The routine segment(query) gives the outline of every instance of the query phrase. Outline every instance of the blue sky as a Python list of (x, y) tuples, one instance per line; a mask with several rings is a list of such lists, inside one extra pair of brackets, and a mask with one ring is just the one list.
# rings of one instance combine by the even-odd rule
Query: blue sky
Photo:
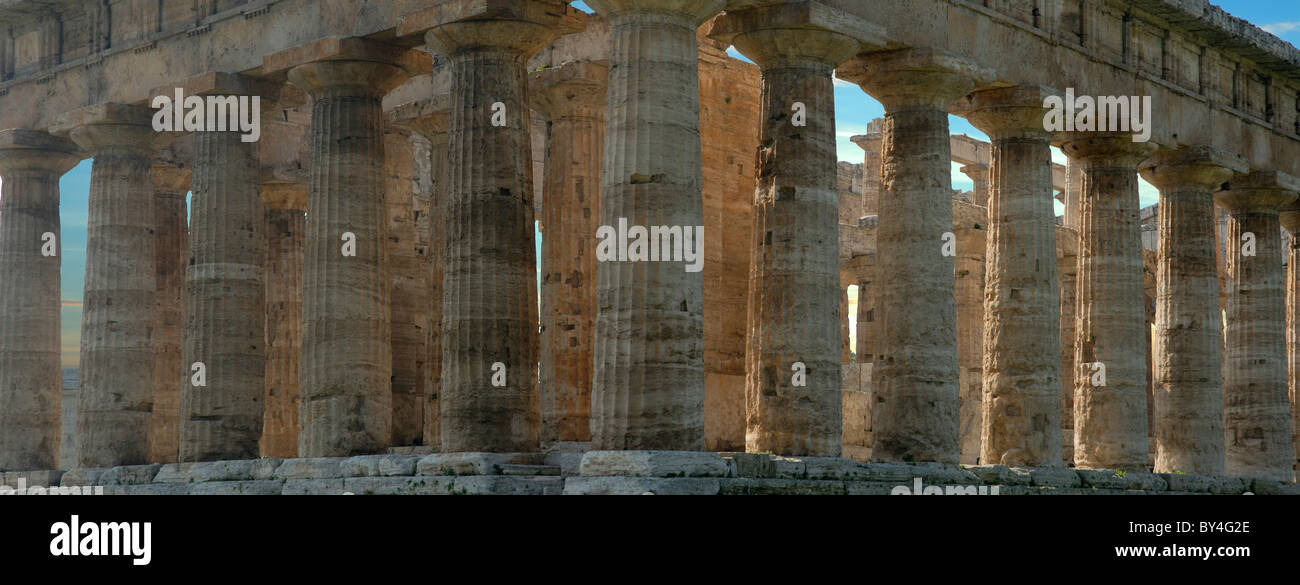
[[(91, 161), (85, 160), (61, 179), (61, 213), (63, 246), (62, 283), (63, 308), (62, 319), (64, 364), (71, 367), (77, 365), (84, 274), (87, 209)], [(884, 114), (882, 106), (856, 86), (845, 82), (837, 82), (835, 89), (839, 160), (862, 163), (863, 151), (851, 142), (848, 137), (864, 133), (867, 122)], [(1231, 14), (1245, 19), (1300, 47), (1300, 3), (1274, 0), (1223, 0), (1217, 3)], [(950, 131), (955, 134), (963, 133), (985, 140), (986, 136), (961, 118), (950, 117)], [(957, 170), (958, 165), (953, 164), (953, 188), (972, 189), (970, 179)], [(1153, 187), (1144, 183), (1142, 187), (1142, 204), (1148, 205), (1156, 202), (1158, 195)], [(583, 2), (574, 2), (575, 7), (591, 11)], [(1064, 157), (1055, 152), (1058, 162), (1064, 162)], [(733, 50), (731, 55), (744, 59)]]

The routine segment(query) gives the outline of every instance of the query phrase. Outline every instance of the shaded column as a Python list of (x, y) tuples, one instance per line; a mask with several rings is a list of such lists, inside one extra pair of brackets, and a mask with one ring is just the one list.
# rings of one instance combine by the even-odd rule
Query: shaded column
[(536, 72), (531, 76), (533, 105), (550, 124), (541, 217), (542, 241), (541, 314), (539, 388), (542, 445), (549, 445), (557, 441), (591, 441), (591, 392), (593, 375), (596, 304), (596, 258), (593, 244), (600, 219), (600, 178), (605, 126), (605, 101), (608, 67), (598, 63), (574, 62)]
[(882, 135), (878, 127), (881, 120), (877, 119), (868, 124), (867, 134), (851, 136), (851, 141), (864, 150), (862, 204), (861, 216), (873, 215), (877, 214), (879, 196), (881, 189), (881, 157)]
[(1083, 133), (1067, 138), (1062, 150), (1081, 166), (1082, 178), (1080, 194), (1076, 340), (1075, 344), (1074, 461), (1081, 468), (1145, 469), (1148, 460), (1146, 368), (1146, 332), (1142, 253), (1139, 226), (1137, 165), (1154, 151), (1154, 145), (1133, 142), (1130, 134)]
[(389, 124), (385, 129), (386, 181), (386, 200), (391, 287), (392, 351), (392, 446), (421, 445), (423, 436), (425, 395), (424, 380), (427, 355), (427, 334), (428, 286), (424, 259), (417, 254), (415, 202), (418, 185), (416, 163), (415, 134), (408, 129)]
[(1218, 300), (1219, 290), (1214, 223), (1214, 191), (1237, 170), (1246, 170), (1242, 159), (1203, 146), (1162, 151), (1140, 165), (1143, 178), (1160, 189), (1156, 316), (1153, 344), (1155, 471), (1223, 475), (1224, 469), (1222, 366), (1222, 322)]
[(262, 190), (265, 207), (266, 259), (264, 264), (265, 288), (265, 343), (266, 351), (264, 413), (260, 449), (262, 457), (295, 457), (298, 453), (300, 394), (299, 385), (302, 336), (303, 270), (306, 224), (307, 185), (292, 183), (262, 183)]
[[(869, 39), (880, 45), (881, 35), (866, 23), (846, 15), (831, 26), (818, 23), (809, 16), (765, 7), (729, 12), (715, 21), (711, 35), (730, 43), (761, 67), (761, 123), (750, 277), (746, 399), (746, 451), (787, 455), (840, 456), (842, 436), (842, 374), (838, 363), (836, 337), (840, 328), (838, 210), (834, 99), (832, 75), (835, 66), (857, 53)], [(806, 8), (823, 6), (813, 1)]]
[(848, 365), (852, 357), (850, 343), (851, 342), (849, 316), (849, 304), (847, 284), (841, 276), (839, 287), (840, 291), (840, 325), (841, 335), (840, 339), (841, 359), (841, 365)]
[(179, 455), (180, 384), (189, 377), (189, 366), (183, 363), (182, 350), (184, 319), (186, 266), (188, 259), (188, 217), (186, 197), (191, 185), (192, 168), (156, 163), (153, 167), (156, 289), (153, 338), (154, 364), (154, 391), (150, 435), (150, 461), (157, 463), (174, 463)]
[(882, 187), (877, 234), (879, 274), (890, 275), (876, 285), (880, 337), (873, 370), (873, 459), (890, 461), (932, 461), (955, 463), (959, 460), (959, 386), (953, 256), (943, 253), (953, 227), (948, 106), (973, 89), (977, 80), (992, 77), (989, 72), (954, 55), (931, 49), (909, 49), (862, 55), (838, 71), (839, 77), (857, 83), (885, 105)]
[(1279, 215), (1281, 226), (1287, 230), (1289, 237), (1286, 283), (1287, 296), (1286, 300), (1287, 310), (1286, 334), (1288, 357), (1288, 391), (1290, 400), (1292, 421), (1292, 442), (1296, 453), (1297, 463), (1300, 463), (1300, 202), (1295, 202), (1283, 208)]
[(1291, 434), (1291, 414), (1287, 382), (1286, 317), (1279, 210), (1294, 202), (1300, 187), (1300, 180), (1279, 172), (1259, 171), (1237, 176), (1214, 195), (1216, 203), (1229, 213), (1225, 255), (1229, 287), (1227, 295), (1223, 371), (1225, 470), (1228, 475), (1289, 481), (1293, 477), (1294, 451)]
[(264, 70), (288, 70), (289, 81), (310, 94), (313, 99), (303, 282), (303, 329), (299, 384), (300, 398), (299, 457), (340, 456), (381, 452), (390, 445), (392, 415), (390, 293), (384, 184), (383, 96), (403, 79), (404, 71), (393, 63), (402, 63), (408, 54), (396, 48), (358, 39), (326, 39), (309, 52), (299, 49), (268, 57)]
[(959, 373), (960, 412), (959, 416), (960, 462), (964, 464), (976, 464), (980, 462), (983, 409), (984, 313), (984, 292), (986, 280), (986, 254), (988, 231), (983, 227), (988, 223), (981, 212), (973, 223), (968, 220), (955, 221), (956, 253), (954, 264), (957, 328), (957, 350)]
[(99, 468), (146, 463), (149, 459), (151, 418), (153, 409), (154, 361), (152, 338), (156, 291), (154, 189), (150, 174), (155, 152), (171, 137), (153, 132), (150, 109), (109, 103), (69, 113), (55, 125), (58, 131), (64, 131), (94, 159), (90, 186), (86, 252), (86, 268), (78, 391), (78, 467)]
[[(611, 30), (610, 66), (602, 178), (601, 224), (616, 227), (622, 219), (635, 226), (681, 226), (684, 230), (703, 225), (702, 184), (696, 27), (723, 9), (723, 0), (684, 3), (674, 0), (594, 0), (588, 4), (609, 21)], [(703, 273), (686, 271), (682, 262), (603, 262), (598, 267), (595, 379), (592, 397), (593, 447), (599, 449), (655, 449), (700, 450), (704, 449)]]
[(976, 205), (983, 207), (989, 207), (990, 191), (990, 167), (981, 164), (963, 165), (959, 170), (973, 181), (972, 202)]
[(1020, 86), (975, 92), (960, 104), (965, 116), (992, 140), (988, 185), (981, 187), (979, 174), (970, 172), (979, 188), (987, 189), (988, 222), (983, 337), (982, 464), (1059, 467), (1061, 460), (1060, 410), (1059, 305), (1050, 134), (1044, 130), (1044, 99), (1055, 92), (1040, 86)]
[(1060, 382), (1059, 386), (1062, 451), (1062, 462), (1066, 465), (1072, 464), (1074, 459), (1074, 406), (1076, 324), (1078, 253), (1078, 232), (1074, 229), (1057, 226), (1057, 244), (1058, 248), (1057, 263), (1059, 290), (1059, 336)]
[(58, 469), (61, 437), (61, 285), (60, 271), (62, 254), (59, 209), (59, 178), (78, 164), (83, 156), (73, 142), (38, 131), (17, 129), (0, 131), (0, 179), (4, 180), (0, 198), (0, 469), (11, 471)]
[(519, 452), (539, 449), (539, 406), (536, 386), (538, 345), (537, 284), (529, 115), (525, 66), (528, 58), (560, 35), (582, 29), (581, 13), (559, 2), (531, 0), (520, 3), (516, 18), (506, 19), (488, 7), (468, 3), (459, 11), (441, 11), (438, 6), (407, 22), (427, 24), (425, 40), (436, 53), (447, 57), (452, 81), (448, 152), (450, 168), (445, 203), (446, 248), (443, 282), (442, 389), (440, 397), (441, 449), (446, 452), (469, 451)]

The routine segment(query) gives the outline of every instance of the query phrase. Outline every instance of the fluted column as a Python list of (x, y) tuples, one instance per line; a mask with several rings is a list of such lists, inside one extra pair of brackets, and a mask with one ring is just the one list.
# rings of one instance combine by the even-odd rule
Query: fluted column
[(1136, 469), (1145, 468), (1148, 460), (1145, 341), (1147, 337), (1140, 234), (1137, 165), (1154, 151), (1154, 145), (1133, 142), (1130, 134), (1083, 133), (1067, 138), (1062, 150), (1081, 166), (1079, 229), (1079, 255), (1077, 277), (1077, 320), (1075, 349), (1074, 458), (1078, 467)]
[(1077, 297), (1078, 245), (1078, 231), (1058, 225), (1057, 232), (1058, 249), (1057, 262), (1059, 289), (1059, 353), (1061, 377), (1059, 382), (1062, 453), (1062, 463), (1068, 465), (1074, 461), (1074, 387)]
[(1287, 308), (1286, 334), (1288, 357), (1288, 390), (1290, 401), (1292, 421), (1292, 441), (1296, 454), (1297, 463), (1300, 463), (1300, 200), (1283, 208), (1279, 215), (1281, 225), (1289, 234), (1286, 283), (1287, 296), (1286, 300)]
[(156, 290), (154, 188), (151, 177), (154, 154), (167, 138), (153, 131), (149, 109), (110, 104), (73, 112), (58, 125), (94, 159), (90, 189), (78, 397), (78, 467), (99, 468), (146, 463), (149, 459), (155, 361), (152, 343)]
[(533, 104), (550, 125), (542, 206), (541, 344), (539, 389), (542, 445), (548, 445), (558, 441), (591, 441), (590, 428), (596, 306), (596, 259), (593, 244), (600, 219), (600, 178), (605, 126), (605, 101), (608, 67), (599, 63), (574, 62), (533, 73), (531, 81)]
[(982, 164), (963, 165), (959, 170), (973, 181), (972, 200), (973, 203), (982, 207), (988, 207), (990, 198), (990, 168)]
[(1222, 367), (1222, 322), (1218, 300), (1219, 290), (1215, 245), (1213, 192), (1237, 170), (1245, 170), (1243, 161), (1207, 147), (1188, 147), (1161, 152), (1143, 163), (1140, 170), (1146, 180), (1160, 189), (1156, 316), (1153, 344), (1155, 471), (1223, 475), (1224, 469)]
[(977, 80), (992, 77), (989, 72), (952, 54), (930, 49), (908, 49), (860, 56), (838, 71), (839, 77), (857, 83), (885, 105), (882, 188), (877, 236), (880, 281), (876, 289), (880, 337), (873, 370), (873, 456), (876, 460), (957, 462), (959, 458), (959, 386), (953, 256), (943, 253), (953, 227), (948, 110), (951, 104), (974, 88)]
[[(696, 27), (723, 9), (724, 0), (593, 0), (588, 4), (609, 21), (611, 30), (610, 66), (602, 178), (601, 224), (615, 227), (623, 217), (630, 226), (683, 226), (683, 230), (703, 225), (702, 183)], [(600, 449), (661, 449), (700, 450), (704, 449), (703, 272), (686, 272), (682, 262), (602, 262), (598, 267), (595, 379), (592, 398), (593, 447)]]
[(1216, 203), (1229, 212), (1225, 257), (1229, 287), (1226, 308), (1223, 385), (1226, 474), (1234, 476), (1289, 480), (1293, 477), (1294, 453), (1287, 377), (1286, 314), (1278, 211), (1296, 200), (1300, 180), (1279, 172), (1254, 172), (1249, 175), (1239, 175), (1214, 194)]
[(466, 5), (463, 11), (434, 14), (425, 38), (432, 50), (447, 57), (451, 78), (451, 110), (449, 128), (449, 179), (445, 194), (446, 260), (443, 279), (442, 386), (440, 400), (442, 451), (525, 452), (539, 449), (539, 405), (536, 390), (538, 344), (537, 285), (529, 115), (525, 66), (528, 58), (561, 34), (574, 31), (581, 19), (575, 9), (549, 0), (519, 1), (517, 18), (507, 20), (492, 12), (477, 13), (480, 7)]
[(959, 415), (960, 461), (963, 465), (980, 463), (982, 429), (984, 408), (982, 403), (984, 347), (984, 294), (986, 275), (987, 222), (980, 217), (976, 222), (961, 222), (954, 225), (956, 255), (954, 263), (956, 305), (960, 408)]
[(191, 186), (192, 168), (156, 163), (152, 170), (154, 193), (156, 290), (153, 339), (154, 363), (154, 391), (150, 435), (150, 462), (172, 463), (177, 461), (179, 454), (180, 385), (190, 374), (188, 364), (183, 363), (182, 351), (184, 320), (186, 267), (188, 259), (188, 221), (186, 196)]
[(80, 162), (82, 155), (71, 141), (31, 130), (6, 130), (0, 133), (0, 179), (4, 180), (0, 200), (0, 469), (11, 471), (58, 469), (61, 434), (61, 312), (60, 271), (62, 254), (59, 209), (59, 177)]
[(1050, 134), (1044, 130), (1044, 99), (1054, 92), (1039, 86), (1020, 86), (975, 92), (960, 104), (970, 122), (991, 137), (993, 153), (986, 186), (978, 173), (968, 171), (987, 196), (988, 220), (983, 339), (983, 395), (981, 463), (1053, 467), (1061, 465), (1059, 298)]
[(295, 457), (298, 453), (300, 395), (299, 384), (302, 337), (303, 271), (306, 222), (307, 185), (292, 183), (264, 183), (262, 187), (265, 210), (266, 258), (264, 265), (265, 295), (265, 339), (266, 355), (264, 412), (260, 449), (262, 457)]
[(882, 136), (880, 132), (873, 128), (881, 120), (876, 120), (868, 126), (867, 134), (853, 136), (850, 140), (864, 150), (862, 202), (861, 216), (877, 214), (879, 196), (881, 188), (881, 156)]
[(386, 62), (362, 59), (368, 51), (380, 52), (361, 40), (354, 49), (345, 44), (339, 59), (301, 64), (289, 70), (289, 81), (310, 93), (313, 99), (303, 283), (303, 334), (300, 368), (300, 410), (299, 457), (340, 456), (380, 452), (390, 445), (392, 416), (390, 294), (384, 184), (384, 155), (382, 97), (403, 79), (403, 70)]
[(408, 129), (389, 124), (385, 129), (386, 181), (386, 200), (390, 262), (392, 337), (392, 445), (400, 446), (421, 444), (423, 435), (425, 394), (424, 383), (426, 360), (428, 293), (427, 279), (423, 272), (427, 267), (417, 251), (414, 208), (417, 185), (415, 134)]

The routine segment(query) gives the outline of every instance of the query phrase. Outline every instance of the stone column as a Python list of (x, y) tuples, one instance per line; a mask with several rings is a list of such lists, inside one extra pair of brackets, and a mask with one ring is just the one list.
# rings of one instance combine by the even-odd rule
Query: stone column
[(266, 352), (264, 414), (260, 449), (262, 457), (296, 457), (298, 452), (300, 397), (299, 385), (302, 338), (303, 271), (306, 224), (307, 185), (294, 183), (262, 183), (262, 190), (265, 209), (266, 257), (264, 265), (265, 295), (265, 342)]
[(1222, 476), (1224, 469), (1221, 315), (1219, 310), (1213, 192), (1237, 170), (1245, 170), (1244, 160), (1203, 146), (1162, 151), (1141, 165), (1142, 176), (1160, 190), (1156, 322), (1153, 344), (1155, 471), (1165, 473), (1179, 472)]
[(0, 131), (0, 177), (3, 181), (3, 191), (0, 195), (0, 469), (11, 471), (58, 469), (61, 434), (61, 306), (60, 275), (61, 259), (59, 203), (59, 178), (81, 161), (82, 155), (71, 141), (36, 131), (16, 129)]
[(153, 132), (150, 109), (116, 104), (107, 104), (70, 112), (55, 125), (56, 131), (64, 131), (94, 159), (90, 189), (78, 397), (78, 467), (99, 468), (146, 463), (149, 459), (155, 361), (152, 342), (156, 290), (154, 214), (154, 189), (151, 177), (153, 156), (170, 136)]
[(1058, 225), (1057, 230), (1057, 243), (1058, 247), (1057, 264), (1059, 284), (1059, 336), (1060, 382), (1059, 387), (1061, 407), (1060, 411), (1062, 447), (1062, 464), (1071, 465), (1074, 459), (1074, 387), (1076, 327), (1078, 251), (1078, 231)]
[(444, 4), (460, 8), (453, 12), (440, 5), (415, 16), (408, 16), (403, 32), (424, 27), (426, 43), (439, 55), (447, 56), (452, 81), (448, 152), (451, 171), (445, 195), (446, 259), (443, 286), (441, 449), (445, 451), (527, 452), (539, 449), (539, 406), (536, 387), (538, 345), (537, 284), (529, 114), (525, 65), (530, 57), (560, 35), (582, 29), (581, 13), (555, 0), (517, 1), (518, 12), (509, 20), (481, 4), (455, 1)]
[(382, 452), (390, 445), (392, 416), (390, 292), (384, 184), (383, 96), (404, 78), (404, 71), (394, 63), (403, 63), (407, 54), (398, 49), (359, 39), (329, 39), (314, 45), (315, 50), (293, 50), (267, 57), (264, 69), (276, 70), (286, 61), (289, 81), (313, 97), (303, 281), (302, 355), (300, 365), (300, 423), (298, 455), (302, 457), (341, 456)]
[(386, 180), (386, 199), (391, 287), (392, 349), (392, 445), (399, 446), (422, 444), (425, 396), (424, 380), (427, 355), (427, 333), (428, 285), (424, 270), (428, 266), (417, 254), (414, 205), (417, 189), (415, 135), (411, 130), (390, 124), (385, 128)]
[(976, 180), (977, 204), (988, 206), (988, 227), (983, 338), (983, 403), (981, 463), (1041, 467), (1058, 467), (1062, 459), (1060, 425), (1059, 295), (1056, 260), (1057, 252), (1052, 177), (1050, 134), (1043, 129), (1044, 99), (1055, 92), (1040, 86), (1019, 86), (975, 92), (960, 104), (965, 116), (992, 140), (992, 156), (987, 185), (980, 172), (962, 169)]
[(186, 264), (188, 260), (188, 219), (186, 197), (191, 185), (192, 168), (156, 163), (153, 168), (156, 290), (153, 340), (154, 362), (154, 391), (150, 435), (150, 463), (172, 463), (178, 460), (179, 452), (180, 384), (189, 377), (189, 366), (183, 363), (182, 350), (184, 320)]
[(864, 150), (862, 202), (861, 216), (873, 215), (877, 214), (879, 196), (881, 188), (881, 157), (882, 135), (879, 131), (872, 128), (873, 124), (881, 120), (874, 120), (872, 124), (869, 124), (867, 134), (852, 136), (850, 140)]
[(840, 339), (841, 359), (841, 365), (849, 365), (852, 357), (850, 342), (849, 311), (849, 304), (847, 284), (843, 282), (843, 277), (839, 285), (840, 293), (840, 325), (841, 335)]
[(542, 205), (541, 353), (539, 389), (542, 445), (550, 445), (558, 441), (583, 442), (591, 440), (590, 424), (596, 306), (596, 258), (593, 244), (600, 219), (600, 178), (605, 126), (605, 101), (608, 67), (600, 63), (574, 62), (536, 72), (531, 76), (533, 105), (550, 124)]
[(1288, 481), (1293, 477), (1294, 449), (1291, 436), (1291, 415), (1288, 394), (1285, 323), (1286, 315), (1280, 240), (1279, 210), (1294, 202), (1300, 187), (1300, 179), (1277, 172), (1266, 171), (1240, 175), (1215, 194), (1215, 202), (1229, 212), (1226, 259), (1229, 286), (1226, 310), (1223, 385), (1225, 446), (1225, 472), (1231, 476), (1264, 478)]
[(1062, 150), (1081, 166), (1082, 175), (1079, 222), (1079, 257), (1077, 275), (1077, 320), (1075, 350), (1074, 457), (1077, 466), (1087, 468), (1143, 469), (1147, 466), (1148, 454), (1146, 386), (1146, 332), (1142, 253), (1138, 220), (1139, 212), (1137, 165), (1154, 151), (1154, 145), (1133, 142), (1130, 134), (1083, 133), (1067, 138)]
[(963, 165), (959, 170), (973, 181), (972, 202), (976, 205), (983, 207), (989, 207), (990, 191), (990, 167), (981, 164)]
[(960, 461), (963, 465), (980, 463), (983, 411), (984, 311), (984, 295), (986, 280), (986, 253), (988, 233), (984, 213), (977, 213), (975, 223), (966, 218), (953, 222), (956, 239), (956, 255), (954, 263), (956, 306), (960, 409), (959, 415)]
[(881, 334), (873, 370), (873, 456), (876, 460), (957, 462), (959, 458), (959, 376), (957, 359), (953, 256), (943, 253), (953, 227), (948, 111), (953, 102), (973, 89), (979, 79), (991, 78), (991, 73), (956, 56), (934, 49), (910, 49), (862, 55), (838, 71), (840, 77), (858, 84), (884, 104), (886, 112), (882, 156), (883, 171), (877, 237), (879, 275), (890, 275), (877, 284), (877, 312)]
[[(588, 4), (609, 21), (611, 30), (610, 66), (602, 178), (601, 223), (616, 227), (621, 219), (634, 226), (681, 226), (684, 230), (703, 225), (701, 148), (699, 134), (698, 50), (696, 28), (723, 8), (723, 0), (684, 3), (678, 0), (593, 0)], [(704, 446), (703, 273), (686, 271), (683, 262), (603, 262), (598, 268), (595, 380), (592, 393), (593, 447), (599, 449), (703, 450)]]
[[(761, 67), (761, 123), (750, 277), (746, 399), (746, 451), (796, 456), (840, 456), (842, 435), (842, 375), (837, 358), (837, 336), (840, 320), (837, 160), (835, 142), (835, 109), (832, 76), (834, 68), (868, 44), (883, 45), (882, 35), (866, 23), (847, 15), (833, 24), (822, 24), (807, 14), (794, 14), (778, 8), (754, 8), (729, 12), (715, 21), (711, 35), (731, 44)], [(817, 1), (800, 8), (823, 7)]]
[[(265, 285), (262, 267), (266, 256), (265, 214), (260, 187), (260, 162), (257, 142), (245, 142), (239, 131), (202, 131), (195, 133), (194, 172), (191, 203), (189, 261), (186, 270), (185, 322), (183, 362), (190, 374), (181, 380), (180, 458), (182, 462), (258, 458), (263, 422), (265, 383)], [(202, 386), (193, 378), (200, 363), (205, 380)]]
[(1292, 441), (1296, 453), (1297, 463), (1300, 463), (1300, 202), (1295, 202), (1283, 208), (1279, 215), (1281, 225), (1289, 234), (1286, 283), (1287, 296), (1286, 300), (1287, 310), (1286, 334), (1288, 353), (1288, 391), (1290, 400), (1292, 421)]
[(1083, 182), (1081, 163), (1070, 159), (1067, 166), (1067, 184), (1064, 193), (1064, 203), (1063, 226), (1077, 230), (1079, 226), (1079, 214), (1081, 194)]

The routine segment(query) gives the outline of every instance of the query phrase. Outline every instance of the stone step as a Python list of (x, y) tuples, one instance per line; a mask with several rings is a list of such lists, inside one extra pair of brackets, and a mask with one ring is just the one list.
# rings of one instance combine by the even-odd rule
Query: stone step
[(501, 475), (516, 476), (557, 476), (561, 474), (561, 467), (554, 465), (538, 465), (516, 464), (501, 464), (500, 469)]

